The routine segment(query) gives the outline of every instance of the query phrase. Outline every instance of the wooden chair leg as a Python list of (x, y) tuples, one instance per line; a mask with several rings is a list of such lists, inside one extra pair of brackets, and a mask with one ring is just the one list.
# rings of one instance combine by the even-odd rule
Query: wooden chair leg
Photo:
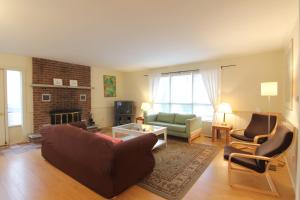
[(228, 183), (231, 187), (232, 185), (232, 173), (231, 175), (232, 172), (231, 167), (231, 163), (228, 163)]
[[(267, 179), (268, 185), (271, 191), (268, 191), (255, 188), (248, 186), (237, 184), (233, 184), (232, 181), (232, 174), (231, 176), (232, 171), (231, 167), (228, 167), (228, 176), (229, 184), (232, 188), (233, 187), (250, 191), (255, 192), (261, 193), (269, 195), (278, 197), (279, 195), (275, 186), (271, 178), (271, 177), (268, 172), (267, 172), (261, 175), (265, 175), (266, 179)], [(238, 169), (235, 168), (235, 170), (242, 172), (244, 172), (249, 173), (248, 169), (247, 171), (246, 171)], [(256, 174), (253, 172), (249, 172), (253, 174)]]
[(270, 188), (272, 192), (272, 194), (273, 192), (275, 196), (279, 196), (279, 195), (275, 186), (269, 173), (267, 171), (266, 174), (266, 178), (268, 182)]

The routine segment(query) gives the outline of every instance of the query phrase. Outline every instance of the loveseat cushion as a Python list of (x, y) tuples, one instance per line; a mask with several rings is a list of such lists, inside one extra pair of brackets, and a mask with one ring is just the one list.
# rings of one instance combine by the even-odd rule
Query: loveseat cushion
[(185, 125), (175, 124), (169, 124), (167, 128), (169, 129), (167, 130), (181, 132), (185, 132), (186, 130), (186, 126)]
[(184, 125), (174, 124), (162, 122), (150, 122), (147, 124), (165, 127), (170, 131), (183, 132), (185, 133), (186, 129), (186, 126)]
[(157, 121), (161, 122), (174, 123), (175, 114), (171, 113), (167, 113), (159, 112), (157, 117)]
[(185, 122), (187, 119), (191, 119), (196, 117), (196, 115), (192, 114), (176, 114), (175, 117), (174, 123), (179, 124), (185, 124)]
[(169, 123), (155, 121), (151, 122), (146, 123), (152, 125), (157, 126), (167, 127), (171, 124)]

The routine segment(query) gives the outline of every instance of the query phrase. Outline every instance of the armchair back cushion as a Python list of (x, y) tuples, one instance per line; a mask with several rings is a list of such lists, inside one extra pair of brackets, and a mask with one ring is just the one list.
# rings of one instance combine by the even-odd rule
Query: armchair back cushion
[[(266, 115), (254, 113), (248, 126), (245, 130), (244, 133), (245, 136), (249, 138), (253, 138), (258, 135), (268, 134), (268, 115)], [(270, 118), (270, 132), (275, 128), (277, 120), (277, 116), (271, 115)]]
[(175, 114), (175, 118), (174, 122), (177, 124), (185, 124), (185, 123), (187, 119), (191, 119), (196, 117), (196, 115), (192, 114)]
[[(272, 137), (267, 141), (258, 147), (255, 152), (255, 155), (270, 157), (272, 157), (280, 154), (286, 150), (291, 144), (293, 139), (293, 132), (283, 125), (279, 125), (276, 131), (276, 132), (273, 137)], [(258, 167), (262, 169), (266, 168), (265, 167), (265, 161), (257, 160)]]
[(174, 123), (175, 114), (173, 113), (167, 113), (159, 112), (157, 116), (157, 121), (162, 122), (170, 123)]

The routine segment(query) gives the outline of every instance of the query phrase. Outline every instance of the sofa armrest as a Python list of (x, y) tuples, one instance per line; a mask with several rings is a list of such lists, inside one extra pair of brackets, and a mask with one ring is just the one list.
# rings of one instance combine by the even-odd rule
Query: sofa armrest
[(186, 121), (186, 131), (189, 137), (190, 137), (190, 134), (194, 131), (201, 128), (202, 126), (202, 121), (201, 117), (194, 117), (196, 118), (188, 119)]
[(137, 183), (146, 176), (152, 172), (154, 167), (155, 163), (154, 157), (152, 153), (152, 149), (158, 140), (156, 134), (147, 134), (124, 142), (114, 146), (114, 156), (111, 173), (114, 185), (114, 192), (118, 193), (122, 191), (128, 187)]
[(147, 124), (149, 122), (156, 121), (157, 117), (157, 114), (155, 114), (149, 115), (145, 114), (144, 119), (144, 123)]

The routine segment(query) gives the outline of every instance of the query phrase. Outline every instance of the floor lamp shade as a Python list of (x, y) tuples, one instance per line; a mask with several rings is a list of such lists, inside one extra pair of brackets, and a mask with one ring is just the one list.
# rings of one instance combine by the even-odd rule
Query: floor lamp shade
[(262, 82), (261, 85), (261, 96), (277, 96), (278, 92), (278, 83), (276, 82)]

